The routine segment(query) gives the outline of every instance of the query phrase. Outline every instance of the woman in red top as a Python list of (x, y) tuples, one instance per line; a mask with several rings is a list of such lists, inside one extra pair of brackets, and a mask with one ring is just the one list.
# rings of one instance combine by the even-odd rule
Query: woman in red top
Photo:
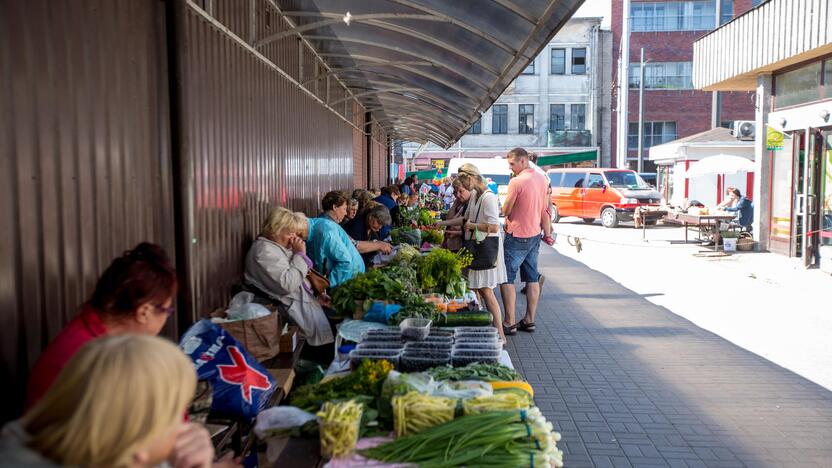
[(85, 343), (103, 335), (145, 334), (158, 335), (168, 318), (175, 310), (172, 306), (177, 286), (176, 274), (164, 250), (158, 245), (143, 242), (112, 262), (99, 279), (92, 297), (82, 306), (81, 311), (56, 337), (40, 356), (30, 374), (26, 407), (30, 408), (43, 396), (67, 362)]

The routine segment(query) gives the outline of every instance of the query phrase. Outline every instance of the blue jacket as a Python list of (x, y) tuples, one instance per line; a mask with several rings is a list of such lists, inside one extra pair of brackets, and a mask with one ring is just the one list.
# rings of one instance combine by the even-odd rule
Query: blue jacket
[(738, 220), (737, 221), (739, 225), (745, 227), (750, 226), (753, 222), (753, 203), (745, 197), (742, 197), (734, 207), (729, 207), (725, 208), (725, 211), (732, 212), (739, 212)]
[(309, 228), (307, 252), (315, 267), (319, 271), (329, 279), (331, 288), (338, 285), (365, 271), (363, 260), (352, 241), (343, 228), (328, 218), (310, 218), (309, 223)]

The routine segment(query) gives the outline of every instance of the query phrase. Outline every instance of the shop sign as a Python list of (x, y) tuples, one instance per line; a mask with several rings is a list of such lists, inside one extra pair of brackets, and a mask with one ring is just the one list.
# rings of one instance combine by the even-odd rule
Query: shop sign
[(443, 160), (433, 160), (432, 163), (433, 167), (437, 169), (443, 169), (445, 166), (445, 161)]
[(766, 144), (767, 150), (783, 150), (784, 133), (780, 132), (769, 126), (766, 126)]

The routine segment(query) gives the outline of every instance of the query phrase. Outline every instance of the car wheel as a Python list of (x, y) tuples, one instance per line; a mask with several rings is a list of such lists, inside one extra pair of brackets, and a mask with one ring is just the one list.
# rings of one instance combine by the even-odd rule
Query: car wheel
[(616, 212), (614, 208), (608, 207), (602, 210), (601, 217), (602, 225), (607, 228), (614, 228), (618, 226), (619, 220)]
[(582, 218), (584, 223), (588, 224), (592, 224), (595, 222), (595, 218)]
[(658, 224), (658, 220), (647, 220), (645, 224), (649, 226), (654, 226)]
[(552, 223), (556, 223), (559, 221), (560, 217), (557, 206), (553, 206), (551, 217), (551, 221)]

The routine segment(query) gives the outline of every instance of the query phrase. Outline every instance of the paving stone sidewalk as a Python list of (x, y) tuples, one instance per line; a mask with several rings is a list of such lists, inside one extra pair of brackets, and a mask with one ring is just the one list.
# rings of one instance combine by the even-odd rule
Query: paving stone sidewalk
[[(509, 350), (514, 364), (535, 388), (537, 404), (562, 434), (566, 467), (627, 467), (631, 466), (714, 467), (832, 467), (832, 392), (737, 346), (648, 301), (588, 267), (548, 249), (541, 249), (541, 272), (547, 276), (536, 321), (537, 331), (532, 334), (520, 332), (509, 340)], [(719, 307), (708, 302), (705, 291), (698, 299), (704, 307)], [(518, 310), (526, 306), (518, 294)]]

